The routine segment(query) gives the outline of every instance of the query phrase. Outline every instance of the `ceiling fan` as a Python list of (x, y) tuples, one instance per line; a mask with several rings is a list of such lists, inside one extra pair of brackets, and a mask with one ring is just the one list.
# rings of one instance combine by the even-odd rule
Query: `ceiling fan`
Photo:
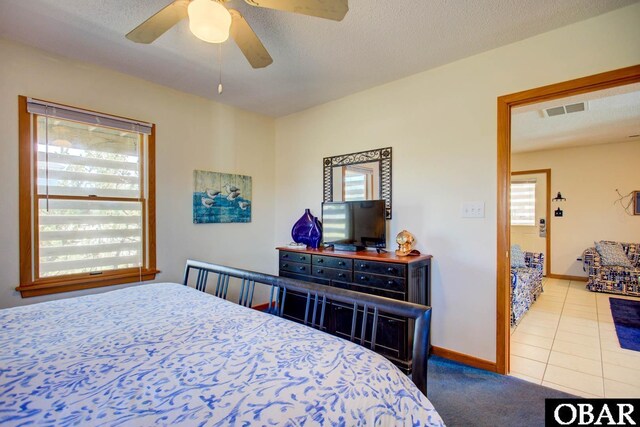
[[(223, 4), (229, 0), (175, 0), (125, 35), (128, 39), (138, 43), (151, 43), (184, 18), (189, 18), (189, 25), (192, 32), (199, 38), (210, 43), (222, 43), (231, 35), (253, 68), (263, 68), (271, 64), (273, 60), (260, 40), (239, 11), (228, 8)], [(301, 14), (339, 21), (343, 19), (348, 10), (348, 0), (244, 0), (249, 5)]]

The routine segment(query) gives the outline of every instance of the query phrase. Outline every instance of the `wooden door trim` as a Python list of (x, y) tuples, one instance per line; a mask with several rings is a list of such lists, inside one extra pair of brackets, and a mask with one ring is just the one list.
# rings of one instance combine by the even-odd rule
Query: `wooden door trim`
[(497, 99), (497, 265), (496, 276), (497, 280), (496, 339), (496, 364), (497, 372), (505, 374), (509, 372), (510, 335), (509, 254), (510, 241), (509, 230), (509, 195), (511, 168), (511, 109), (516, 106), (531, 104), (628, 84), (640, 82), (640, 65), (632, 66), (537, 88), (502, 96)]

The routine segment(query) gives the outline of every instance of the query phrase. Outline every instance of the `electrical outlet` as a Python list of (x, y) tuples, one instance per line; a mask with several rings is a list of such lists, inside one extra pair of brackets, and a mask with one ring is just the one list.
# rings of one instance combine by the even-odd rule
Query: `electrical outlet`
[(484, 201), (471, 201), (469, 202), (464, 202), (462, 206), (462, 218), (485, 218), (484, 205)]

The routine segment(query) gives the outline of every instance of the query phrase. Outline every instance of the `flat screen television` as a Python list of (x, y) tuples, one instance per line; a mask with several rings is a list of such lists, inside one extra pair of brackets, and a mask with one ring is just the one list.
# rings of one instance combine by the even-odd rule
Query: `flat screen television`
[(326, 247), (332, 245), (336, 250), (356, 251), (369, 247), (376, 248), (386, 248), (386, 225), (385, 204), (384, 200), (366, 201), (328, 202), (322, 203), (323, 240)]

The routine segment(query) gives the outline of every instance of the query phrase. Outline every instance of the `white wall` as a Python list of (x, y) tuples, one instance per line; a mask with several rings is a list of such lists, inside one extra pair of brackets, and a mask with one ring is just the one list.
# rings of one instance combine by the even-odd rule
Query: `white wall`
[[(587, 247), (593, 247), (594, 241), (607, 240), (630, 242), (640, 242), (640, 216), (629, 216), (620, 205), (614, 203), (619, 197), (615, 190), (618, 189), (623, 195), (640, 188), (640, 141), (598, 145), (516, 154), (512, 155), (512, 170), (551, 168), (552, 199), (559, 190), (567, 200), (562, 202), (552, 202), (551, 233), (551, 273), (555, 274), (587, 277), (582, 268), (582, 263), (576, 260)], [(563, 217), (553, 217), (553, 211), (559, 207), (564, 211)]]
[[(533, 226), (515, 225), (511, 225), (511, 245), (519, 244), (523, 251), (541, 253), (545, 254), (543, 269), (545, 276), (547, 272), (546, 268), (547, 264), (546, 241), (546, 237), (540, 237), (539, 228), (539, 220), (543, 217), (545, 221), (549, 221), (546, 213), (547, 199), (546, 190), (547, 186), (546, 174), (542, 173), (533, 174), (512, 175), (511, 180), (513, 182), (522, 179), (535, 179), (535, 223)], [(512, 171), (523, 170), (521, 169), (516, 169), (512, 162)]]
[[(502, 95), (640, 63), (640, 3), (619, 10), (359, 93), (336, 101), (276, 120), (276, 238), (279, 243), (288, 243), (291, 226), (307, 207), (318, 216), (322, 199), (322, 157), (388, 146), (393, 146), (393, 217), (389, 241), (404, 227), (417, 237), (417, 249), (434, 255), (432, 303), (433, 307), (433, 344), (442, 347), (489, 360), (495, 360), (496, 292), (496, 98)], [(486, 215), (485, 219), (464, 219), (460, 217), (461, 202), (485, 200)]]
[[(274, 152), (274, 119), (226, 106), (102, 68), (70, 60), (0, 39), (0, 144), (2, 151), (0, 158), (0, 191), (3, 196), (0, 211), (0, 307), (34, 303), (42, 300), (110, 290), (114, 287), (35, 298), (22, 299), (14, 289), (19, 283), (18, 258), (18, 129), (17, 96), (24, 95), (156, 123), (157, 205), (157, 244), (158, 268), (163, 272), (156, 278), (161, 281), (179, 281), (188, 257), (266, 272), (277, 272), (277, 259), (273, 246), (275, 165)], [(252, 224), (192, 224), (193, 169), (238, 173), (253, 176)]]

